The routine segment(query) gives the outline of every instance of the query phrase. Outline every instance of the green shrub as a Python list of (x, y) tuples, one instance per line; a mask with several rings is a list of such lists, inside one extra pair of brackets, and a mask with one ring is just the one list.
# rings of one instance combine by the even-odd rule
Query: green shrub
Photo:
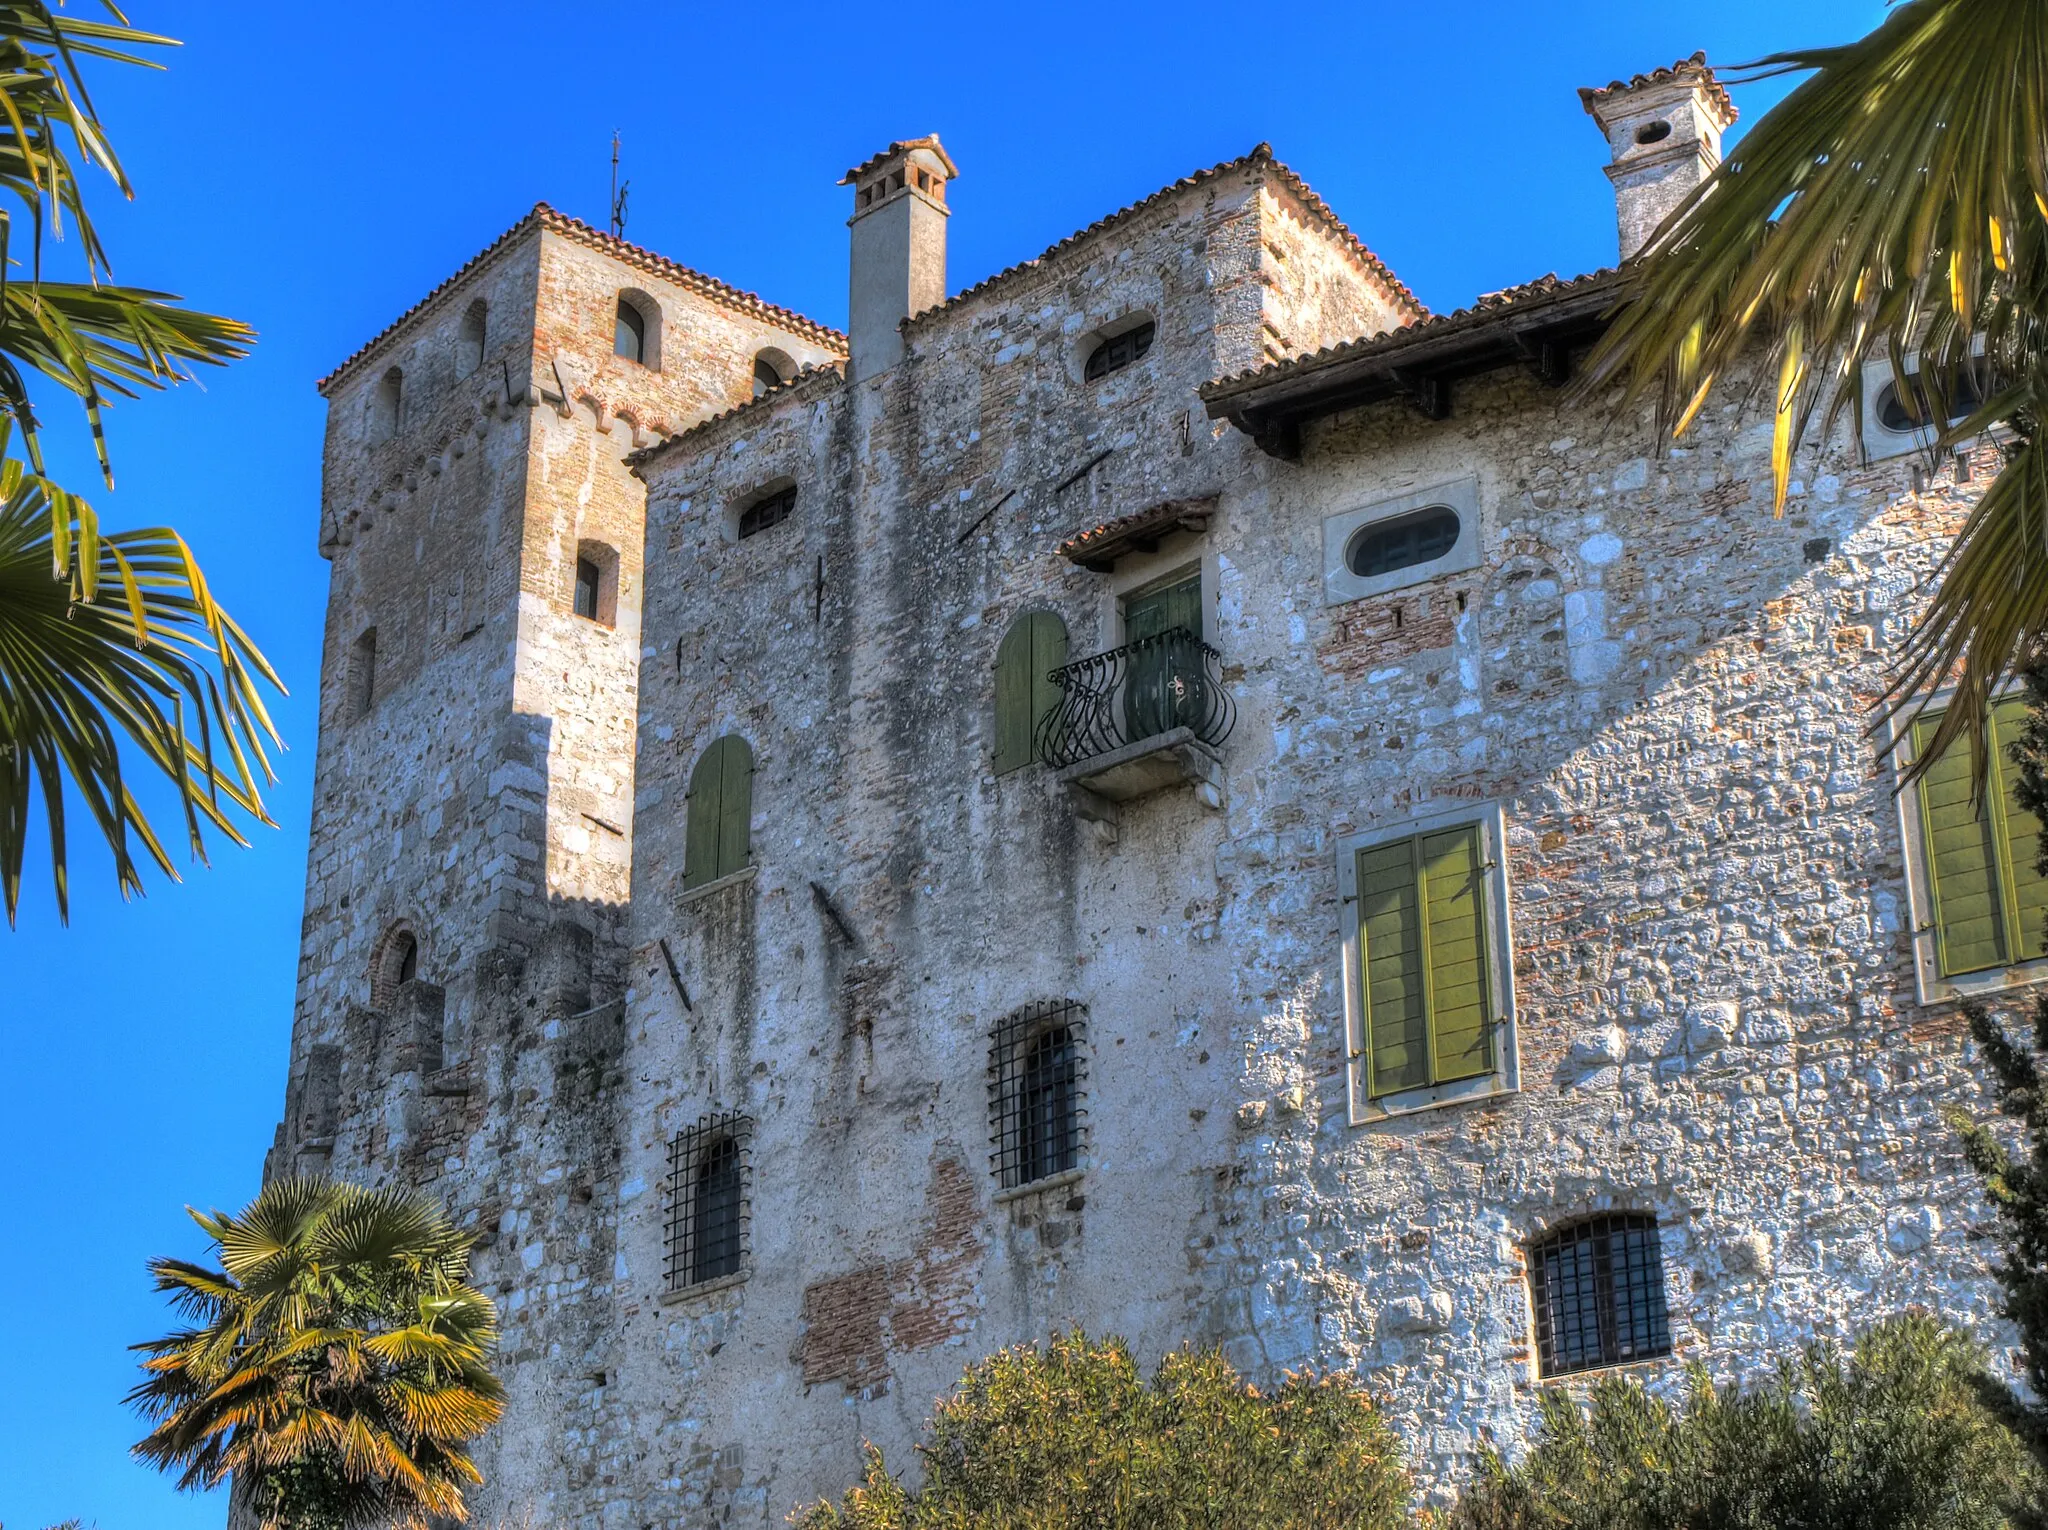
[(1510, 1469), (1495, 1457), (1447, 1520), (1450, 1530), (1934, 1530), (1991, 1530), (2008, 1525), (2035, 1487), (2031, 1456), (1993, 1409), (2000, 1389), (1971, 1341), (1929, 1318), (1905, 1315), (1867, 1331), (1846, 1360), (1832, 1345), (1816, 1345), (1759, 1386), (1716, 1390), (1695, 1366), (1686, 1403), (1676, 1411), (1650, 1395), (1632, 1378), (1606, 1377), (1594, 1384), (1589, 1411), (1561, 1387), (1545, 1392), (1537, 1441), (1525, 1460)]
[(800, 1530), (1200, 1530), (1226, 1526), (1275, 1530), (1389, 1530), (1405, 1523), (1410, 1488), (1401, 1445), (1366, 1395), (1341, 1380), (1292, 1377), (1268, 1394), (1245, 1384), (1219, 1353), (1184, 1351), (1169, 1354), (1148, 1386), (1119, 1339), (1097, 1343), (1073, 1332), (1045, 1346), (1007, 1349), (970, 1368), (956, 1390), (937, 1405), (920, 1446), (923, 1483), (912, 1492), (891, 1476), (878, 1449), (868, 1447), (864, 1477), (837, 1505), (820, 1502), (792, 1518)]

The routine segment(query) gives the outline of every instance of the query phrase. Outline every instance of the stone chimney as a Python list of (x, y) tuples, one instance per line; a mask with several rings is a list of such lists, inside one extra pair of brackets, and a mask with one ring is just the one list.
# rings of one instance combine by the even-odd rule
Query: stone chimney
[(935, 135), (896, 143), (845, 174), (839, 184), (853, 186), (855, 206), (850, 225), (849, 377), (855, 382), (888, 370), (903, 358), (904, 348), (900, 325), (906, 317), (943, 302), (946, 296), (946, 184), (958, 171)]
[(1601, 88), (1581, 88), (1580, 101), (1608, 138), (1612, 160), (1606, 171), (1616, 189), (1621, 259), (1626, 260), (1640, 253), (1663, 222), (1720, 163), (1722, 134), (1736, 119), (1737, 111), (1701, 51), (1670, 66)]

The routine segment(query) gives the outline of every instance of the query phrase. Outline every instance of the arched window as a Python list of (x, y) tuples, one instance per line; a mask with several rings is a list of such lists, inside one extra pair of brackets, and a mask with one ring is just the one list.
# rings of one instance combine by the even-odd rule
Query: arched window
[(1528, 1261), (1531, 1299), (1535, 1317), (1539, 1374), (1548, 1377), (1668, 1355), (1671, 1347), (1660, 1239), (1655, 1217), (1637, 1213), (1616, 1213), (1589, 1218), (1550, 1232), (1531, 1245)]
[(735, 874), (751, 864), (750, 840), (752, 752), (745, 740), (735, 734), (717, 739), (701, 756), (692, 772), (686, 802), (685, 888), (694, 888)]
[(996, 658), (994, 771), (1002, 775), (1024, 767), (1037, 759), (1037, 732), (1044, 717), (1059, 705), (1064, 692), (1049, 676), (1067, 662), (1067, 632), (1061, 617), (1049, 610), (1026, 611), (1012, 622), (999, 645)]
[(661, 309), (653, 298), (634, 289), (620, 292), (617, 303), (614, 354), (653, 370), (659, 370), (661, 355)]
[(1084, 371), (1085, 380), (1093, 381), (1130, 366), (1147, 354), (1153, 343), (1156, 333), (1156, 323), (1150, 320), (1101, 341), (1088, 356)]
[(633, 304), (623, 297), (617, 302), (615, 336), (615, 354), (638, 364), (644, 364), (646, 341), (646, 326), (644, 318)]
[(419, 945), (415, 933), (403, 923), (388, 928), (379, 940), (371, 961), (370, 980), (370, 1003), (372, 1008), (387, 1009), (395, 1001), (400, 985), (415, 981), (418, 975)]
[(669, 1149), (669, 1212), (665, 1229), (665, 1272), (667, 1288), (674, 1292), (743, 1273), (748, 1216), (748, 1160), (753, 1121), (735, 1112), (704, 1117), (672, 1138)]
[(784, 352), (771, 347), (762, 349), (754, 358), (752, 377), (753, 396), (757, 398), (790, 379), (796, 372), (795, 364)]
[(781, 523), (792, 515), (797, 503), (797, 487), (792, 484), (766, 494), (755, 500), (740, 512), (736, 527), (737, 538), (743, 540)]
[(378, 441), (390, 440), (402, 428), (403, 378), (400, 368), (392, 367), (380, 379), (371, 395), (370, 408), (372, 439)]
[(487, 303), (480, 298), (473, 301), (466, 310), (457, 337), (455, 357), (457, 376), (468, 376), (479, 368), (482, 362), (486, 337)]
[(992, 1032), (990, 1097), (994, 1169), (1000, 1184), (1007, 1190), (1074, 1171), (1080, 1165), (1085, 1012), (1074, 1002), (1058, 1001), (1031, 1005), (1005, 1018)]

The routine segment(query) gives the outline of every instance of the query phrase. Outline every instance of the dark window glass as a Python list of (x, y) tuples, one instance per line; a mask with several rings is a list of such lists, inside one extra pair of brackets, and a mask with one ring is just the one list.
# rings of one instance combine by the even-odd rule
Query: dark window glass
[(601, 574), (597, 564), (589, 558), (579, 556), (576, 562), (573, 608), (575, 615), (592, 620), (598, 619), (598, 599)]
[(623, 298), (618, 301), (615, 336), (615, 354), (634, 362), (644, 364), (646, 326), (644, 318), (633, 304)]
[(1671, 1347), (1659, 1234), (1654, 1217), (1636, 1213), (1597, 1217), (1550, 1234), (1532, 1247), (1529, 1264), (1532, 1302), (1535, 1311), (1540, 1375), (1556, 1376), (1670, 1354)]
[(727, 1136), (703, 1146), (694, 1176), (690, 1284), (698, 1284), (738, 1272), (741, 1254), (741, 1166), (739, 1145)]
[(399, 940), (396, 967), (397, 981), (401, 984), (414, 981), (417, 976), (418, 960), (418, 947), (416, 939), (409, 935), (402, 935)]
[[(1887, 382), (1880, 394), (1876, 411), (1881, 423), (1887, 430), (1906, 434), (1932, 422), (1939, 411), (1937, 404), (1919, 385), (1915, 373), (1911, 390), (1913, 397), (1910, 403), (1902, 397), (1895, 382)], [(1985, 391), (1982, 378), (1972, 369), (1956, 377), (1948, 403), (1950, 421), (1963, 419), (1982, 406)]]
[(1462, 527), (1458, 514), (1447, 506), (1435, 506), (1361, 528), (1346, 546), (1345, 559), (1349, 571), (1357, 577), (1368, 578), (1431, 562), (1448, 554), (1456, 544)]
[(738, 538), (744, 539), (776, 525), (785, 520), (792, 514), (796, 504), (797, 489), (793, 486), (761, 499), (746, 509), (740, 517), (737, 530)]
[(753, 366), (753, 397), (758, 398), (780, 385), (783, 380), (776, 368), (765, 359), (757, 358)]
[(1063, 1026), (1039, 1033), (1027, 1043), (1020, 1079), (1018, 1146), (1020, 1182), (1026, 1183), (1068, 1171), (1075, 1166), (1077, 1144), (1076, 1111), (1077, 1056), (1071, 1033)]
[(1152, 346), (1157, 326), (1150, 321), (1103, 342), (1090, 354), (1085, 369), (1086, 379), (1092, 381), (1129, 366), (1144, 356)]

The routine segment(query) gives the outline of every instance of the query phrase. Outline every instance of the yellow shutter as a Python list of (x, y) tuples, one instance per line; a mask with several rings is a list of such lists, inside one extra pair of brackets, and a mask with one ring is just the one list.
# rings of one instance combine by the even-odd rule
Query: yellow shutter
[(1472, 824), (1369, 848), (1356, 858), (1369, 1097), (1482, 1075), (1492, 1071), (1492, 969), (1485, 928), (1486, 871), (1480, 826)]

